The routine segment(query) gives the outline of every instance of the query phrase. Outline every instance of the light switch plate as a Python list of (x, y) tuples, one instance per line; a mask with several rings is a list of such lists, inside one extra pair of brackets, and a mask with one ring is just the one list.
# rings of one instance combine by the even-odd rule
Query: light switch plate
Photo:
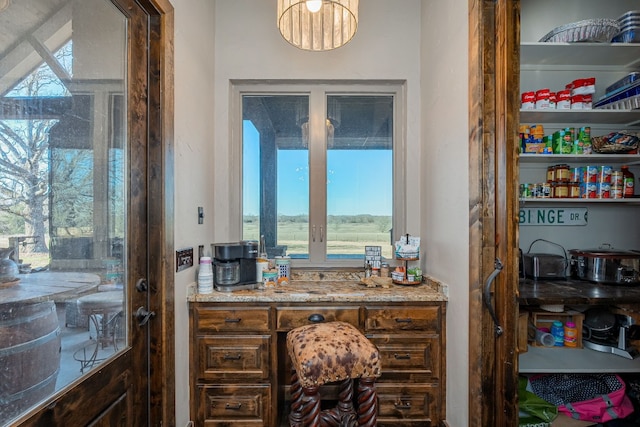
[(182, 249), (176, 250), (176, 272), (184, 270), (193, 266), (193, 248), (186, 248)]

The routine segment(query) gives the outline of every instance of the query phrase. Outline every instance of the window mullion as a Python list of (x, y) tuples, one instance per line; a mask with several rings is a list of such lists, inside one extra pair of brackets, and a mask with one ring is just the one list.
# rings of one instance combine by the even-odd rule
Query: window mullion
[(309, 156), (310, 178), (310, 200), (309, 213), (310, 235), (309, 258), (311, 263), (324, 262), (326, 258), (326, 237), (327, 233), (326, 216), (326, 165), (326, 139), (325, 120), (326, 103), (324, 93), (320, 88), (311, 90), (309, 110)]

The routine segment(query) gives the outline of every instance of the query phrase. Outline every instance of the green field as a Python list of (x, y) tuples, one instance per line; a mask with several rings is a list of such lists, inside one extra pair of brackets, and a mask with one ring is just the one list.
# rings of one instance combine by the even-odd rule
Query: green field
[[(360, 215), (358, 216), (338, 216), (329, 218), (328, 229), (326, 234), (328, 254), (352, 254), (363, 255), (365, 245), (382, 246), (383, 257), (392, 258), (392, 246), (390, 241), (391, 217)], [(288, 217), (280, 216), (277, 227), (278, 245), (287, 245), (287, 254), (308, 254), (309, 227), (305, 217)], [(243, 239), (259, 240), (259, 223), (256, 217), (245, 218)]]

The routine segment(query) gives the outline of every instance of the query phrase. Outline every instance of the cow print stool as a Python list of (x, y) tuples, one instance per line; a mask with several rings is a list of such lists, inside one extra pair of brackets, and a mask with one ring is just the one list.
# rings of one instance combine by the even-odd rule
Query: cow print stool
[[(378, 349), (358, 329), (347, 323), (338, 321), (306, 325), (292, 330), (287, 335), (287, 348), (294, 370), (291, 383), (291, 392), (292, 400), (289, 421), (291, 427), (342, 426), (375, 426), (377, 422), (377, 398), (375, 388), (375, 381), (381, 374), (381, 365)], [(321, 410), (319, 388), (322, 384), (339, 383), (339, 400), (335, 408)], [(358, 383), (357, 414), (354, 406), (353, 385), (355, 379)]]

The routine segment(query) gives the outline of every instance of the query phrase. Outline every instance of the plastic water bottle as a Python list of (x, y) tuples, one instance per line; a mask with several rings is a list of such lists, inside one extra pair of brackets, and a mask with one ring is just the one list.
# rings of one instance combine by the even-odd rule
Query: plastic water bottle
[(213, 293), (213, 277), (212, 262), (211, 257), (201, 257), (200, 262), (198, 276), (198, 293), (203, 294)]

